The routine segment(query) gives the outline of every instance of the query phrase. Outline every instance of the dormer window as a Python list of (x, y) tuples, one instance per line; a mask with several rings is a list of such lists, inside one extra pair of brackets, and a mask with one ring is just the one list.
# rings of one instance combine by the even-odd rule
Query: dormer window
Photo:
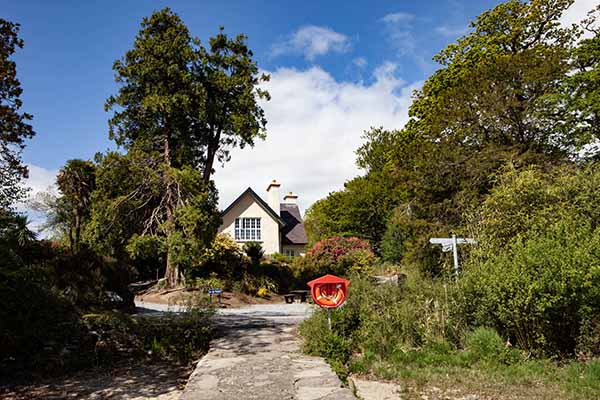
[(261, 218), (235, 218), (235, 241), (261, 241)]

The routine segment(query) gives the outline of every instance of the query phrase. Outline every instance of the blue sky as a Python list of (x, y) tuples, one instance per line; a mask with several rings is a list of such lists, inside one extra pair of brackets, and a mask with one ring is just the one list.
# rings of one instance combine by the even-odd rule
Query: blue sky
[[(24, 161), (31, 165), (30, 187), (39, 192), (52, 184), (57, 170), (70, 158), (91, 158), (97, 152), (114, 146), (107, 137), (107, 115), (102, 108), (105, 99), (118, 90), (113, 79), (112, 63), (131, 47), (142, 17), (167, 5), (178, 13), (194, 35), (204, 42), (223, 24), (228, 34), (246, 33), (260, 68), (271, 73), (273, 79), (267, 86), (274, 100), (264, 105), (269, 122), (267, 140), (252, 149), (234, 152), (232, 161), (215, 175), (223, 207), (249, 185), (261, 193), (272, 178), (280, 179), (284, 190), (298, 192), (303, 207), (341, 187), (344, 181), (360, 173), (354, 165), (354, 151), (361, 142), (360, 134), (371, 126), (401, 127), (405, 121), (411, 93), (436, 67), (430, 57), (465, 32), (469, 21), (500, 2), (489, 0), (445, 0), (441, 1), (173, 1), (3, 1), (1, 17), (21, 24), (21, 35), (26, 45), (15, 57), (23, 90), (24, 110), (34, 115), (33, 124), (37, 134), (24, 153)], [(595, 4), (593, 0), (577, 0), (568, 20), (579, 18)]]

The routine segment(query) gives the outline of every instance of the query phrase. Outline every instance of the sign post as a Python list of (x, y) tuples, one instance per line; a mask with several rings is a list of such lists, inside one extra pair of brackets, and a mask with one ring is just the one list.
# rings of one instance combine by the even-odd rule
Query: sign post
[(221, 299), (222, 289), (218, 288), (211, 288), (207, 290), (211, 301), (210, 301), (212, 304), (212, 295), (217, 295), (219, 306), (221, 303)]
[(453, 251), (453, 261), (455, 274), (458, 276), (459, 267), (458, 260), (458, 244), (477, 244), (476, 240), (469, 238), (457, 238), (454, 233), (451, 238), (432, 238), (428, 241), (432, 244), (438, 244), (442, 245), (442, 251), (445, 252)]
[(331, 332), (331, 309), (337, 308), (343, 305), (346, 302), (348, 287), (351, 281), (331, 275), (326, 275), (322, 277), (311, 281), (307, 284), (310, 288), (311, 296), (315, 304), (319, 305), (319, 306), (328, 310), (328, 327)]

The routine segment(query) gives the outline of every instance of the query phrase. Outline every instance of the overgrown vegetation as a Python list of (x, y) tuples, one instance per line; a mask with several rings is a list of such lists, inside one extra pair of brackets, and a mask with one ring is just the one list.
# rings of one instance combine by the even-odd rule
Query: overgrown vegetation
[[(468, 32), (433, 58), (440, 66), (415, 94), (408, 123), (400, 130), (370, 129), (357, 153), (357, 164), (365, 173), (347, 182), (344, 189), (316, 202), (307, 212), (306, 225), (311, 246), (305, 258), (266, 257), (258, 242), (241, 248), (230, 237), (215, 234), (220, 222), (213, 174), (215, 162), (228, 162), (231, 148), (250, 146), (265, 136), (266, 120), (259, 101), (270, 97), (259, 85), (270, 78), (261, 74), (243, 35), (231, 38), (221, 29), (204, 48), (175, 13), (166, 8), (145, 18), (130, 50), (113, 65), (119, 89), (105, 104), (110, 114), (110, 136), (123, 150), (97, 154), (93, 161), (71, 160), (58, 172), (59, 195), (43, 194), (35, 202), (35, 208), (45, 212), (52, 241), (39, 241), (13, 206), (26, 195), (20, 182), (28, 173), (19, 156), (26, 140), (34, 136), (30, 115), (21, 112), (21, 89), (12, 55), (23, 46), (17, 24), (0, 19), (0, 304), (0, 371), (3, 376), (27, 369), (47, 372), (109, 363), (128, 357), (188, 360), (206, 348), (210, 335), (207, 312), (196, 311), (174, 318), (133, 317), (122, 313), (133, 306), (127, 286), (134, 278), (159, 279), (166, 288), (183, 283), (204, 290), (217, 287), (257, 295), (303, 287), (308, 279), (328, 273), (352, 277), (350, 296), (344, 308), (333, 312), (332, 332), (327, 329), (325, 313), (318, 312), (301, 327), (307, 352), (324, 355), (343, 378), (351, 372), (405, 380), (416, 389), (431, 381), (441, 385), (459, 381), (483, 391), (496, 390), (482, 384), (492, 380), (543, 399), (549, 392), (559, 397), (594, 398), (600, 389), (600, 219), (599, 203), (600, 5), (580, 25), (564, 27), (559, 20), (573, 0), (509, 0), (478, 16)], [(450, 256), (429, 244), (429, 238), (453, 234), (476, 238), (478, 245), (461, 247), (460, 276), (452, 274)], [(375, 285), (368, 275), (400, 273), (399, 284)]]
[(332, 312), (332, 332), (328, 328), (326, 311), (320, 311), (301, 325), (300, 332), (305, 339), (304, 350), (310, 354), (324, 356), (341, 378), (346, 378), (350, 374), (374, 375), (382, 379), (401, 381), (407, 398), (420, 398), (427, 388), (434, 386), (443, 390), (455, 390), (455, 394), (477, 393), (486, 396), (507, 396), (511, 393), (519, 393), (524, 398), (557, 398), (594, 399), (599, 389), (600, 360), (581, 361), (569, 360), (558, 362), (535, 356), (517, 345), (509, 345), (506, 338), (492, 328), (484, 326), (475, 327), (464, 322), (459, 311), (466, 301), (456, 283), (430, 280), (414, 270), (407, 272), (407, 278), (401, 286), (393, 284), (377, 285), (365, 278), (353, 277), (349, 298), (345, 306)]
[[(492, 396), (512, 391), (523, 391), (526, 398), (593, 398), (597, 397), (600, 348), (600, 271), (598, 195), (598, 109), (589, 102), (598, 97), (599, 6), (578, 26), (563, 27), (558, 19), (573, 2), (569, 0), (510, 0), (480, 15), (472, 24), (472, 31), (434, 57), (442, 65), (415, 94), (409, 121), (402, 130), (390, 131), (379, 128), (366, 132), (364, 145), (357, 150), (357, 163), (366, 173), (348, 182), (344, 189), (317, 202), (306, 212), (311, 244), (336, 236), (364, 238), (386, 264), (370, 263), (381, 273), (400, 273), (400, 286), (375, 284), (354, 274), (348, 302), (342, 309), (333, 312), (333, 332), (328, 332), (325, 313), (318, 313), (301, 327), (307, 352), (326, 356), (342, 377), (351, 372), (401, 380), (417, 394), (428, 383), (449, 388), (451, 383)], [(430, 237), (449, 237), (452, 233), (477, 239), (477, 246), (460, 246), (460, 277), (453, 276), (451, 255), (429, 244)], [(337, 271), (348, 276), (351, 270), (345, 267)]]
[[(133, 295), (127, 286), (136, 279), (164, 279), (163, 284), (172, 288), (183, 281), (200, 286), (214, 273), (226, 275), (240, 265), (242, 253), (229, 247), (230, 243), (214, 236), (221, 221), (217, 205), (218, 195), (212, 177), (215, 162), (226, 163), (231, 148), (253, 146), (255, 140), (264, 138), (266, 120), (258, 101), (269, 96), (257, 86), (269, 77), (260, 73), (243, 34), (230, 39), (222, 27), (204, 48), (178, 16), (166, 7), (144, 19), (131, 49), (113, 65), (119, 92), (106, 100), (111, 137), (122, 149), (97, 154), (93, 161), (74, 159), (67, 162), (58, 172), (56, 184), (60, 194), (43, 193), (29, 203), (32, 209), (46, 213), (44, 228), (50, 240), (40, 240), (27, 227), (27, 219), (15, 210), (16, 203), (27, 196), (21, 180), (28, 175), (20, 157), (26, 140), (34, 136), (29, 114), (21, 112), (21, 89), (12, 55), (25, 44), (18, 36), (20, 25), (0, 19), (0, 259), (0, 376), (7, 377), (22, 374), (55, 373), (128, 359), (174, 359), (185, 362), (205, 350), (211, 335), (208, 312), (196, 307), (181, 317), (143, 317), (127, 315), (133, 310)], [(253, 292), (276, 289), (266, 276), (249, 275), (247, 287)]]

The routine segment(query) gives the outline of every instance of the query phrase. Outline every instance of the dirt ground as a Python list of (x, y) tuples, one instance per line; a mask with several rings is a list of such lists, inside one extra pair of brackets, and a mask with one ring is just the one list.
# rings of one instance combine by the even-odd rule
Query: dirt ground
[[(198, 293), (198, 289), (185, 289), (159, 290), (152, 288), (147, 291), (136, 294), (136, 300), (148, 303), (164, 304), (173, 305), (185, 303), (186, 299)], [(259, 304), (275, 304), (284, 302), (284, 297), (276, 294), (270, 294), (266, 297), (262, 298), (251, 296), (238, 292), (223, 292), (221, 296), (221, 303), (224, 308), (236, 308), (248, 305)], [(218, 300), (217, 296), (213, 296), (212, 301), (216, 304)]]
[(112, 368), (108, 370), (90, 370), (59, 378), (49, 378), (9, 387), (0, 387), (0, 398), (4, 400), (14, 400), (47, 399), (51, 400), (68, 399), (97, 399), (142, 400), (150, 399), (163, 400), (174, 400), (179, 398), (190, 374), (193, 370), (193, 366), (166, 364), (126, 366)]

